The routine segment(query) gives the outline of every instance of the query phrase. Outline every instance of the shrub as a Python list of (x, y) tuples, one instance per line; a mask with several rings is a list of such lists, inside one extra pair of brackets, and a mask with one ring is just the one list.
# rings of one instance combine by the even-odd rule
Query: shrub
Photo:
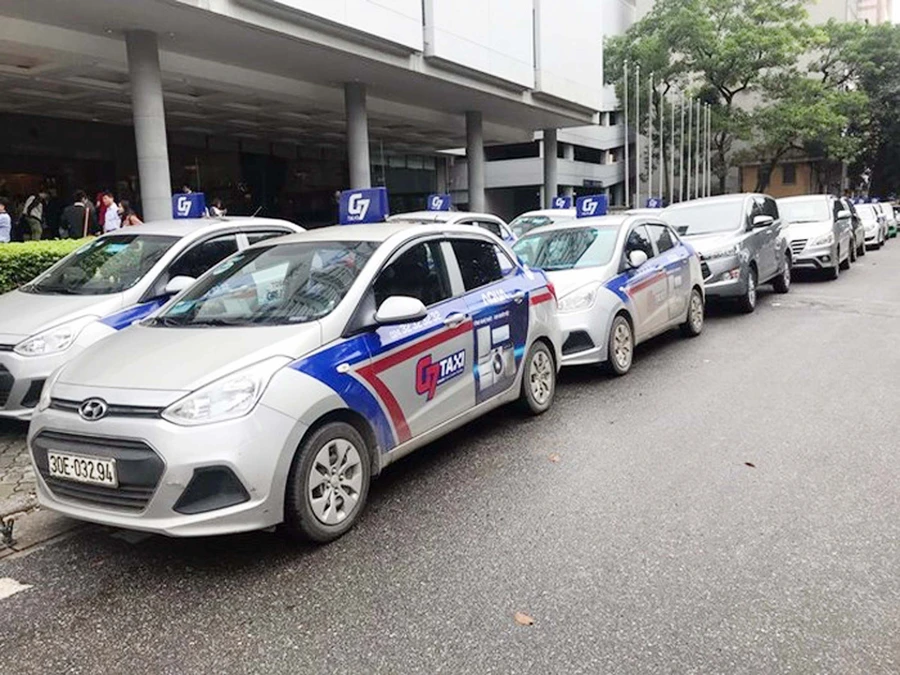
[(55, 240), (0, 244), (0, 293), (4, 293), (14, 289), (30, 281), (56, 262), (84, 244), (87, 240), (66, 240)]

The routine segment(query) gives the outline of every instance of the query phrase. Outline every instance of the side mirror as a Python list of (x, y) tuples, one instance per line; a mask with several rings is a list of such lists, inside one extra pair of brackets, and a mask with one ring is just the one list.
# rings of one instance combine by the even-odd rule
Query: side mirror
[(641, 250), (633, 250), (628, 254), (627, 259), (628, 263), (631, 268), (639, 268), (647, 262), (649, 258), (645, 252)]
[(764, 215), (758, 215), (753, 218), (752, 224), (754, 229), (759, 229), (771, 226), (775, 221), (773, 217)]
[(384, 301), (378, 309), (375, 316), (375, 321), (381, 325), (392, 325), (409, 323), (423, 319), (427, 316), (427, 310), (424, 304), (418, 299), (406, 296), (391, 296)]
[(167, 283), (164, 290), (164, 295), (171, 296), (177, 295), (195, 283), (196, 279), (186, 276), (176, 276)]
[(837, 220), (842, 220), (849, 219), (851, 218), (851, 214), (849, 210), (840, 210), (837, 214)]

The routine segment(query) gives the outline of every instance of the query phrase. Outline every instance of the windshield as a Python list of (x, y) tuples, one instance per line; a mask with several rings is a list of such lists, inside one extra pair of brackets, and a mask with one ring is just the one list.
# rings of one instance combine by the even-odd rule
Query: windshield
[(612, 258), (619, 232), (619, 228), (583, 228), (559, 230), (531, 235), (522, 238), (513, 246), (513, 250), (527, 265), (547, 271), (554, 271), (607, 265)]
[(815, 198), (778, 200), (778, 209), (783, 221), (789, 224), (796, 223), (807, 223), (831, 220), (831, 212), (828, 200), (820, 197)]
[(552, 217), (545, 215), (535, 215), (531, 216), (521, 216), (515, 219), (509, 226), (516, 237), (521, 237), (538, 227), (571, 220), (573, 218), (564, 216)]
[(150, 271), (169, 249), (178, 241), (178, 237), (151, 235), (127, 235), (123, 234), (104, 237), (95, 240), (66, 257), (60, 264), (21, 289), (25, 292), (40, 294), (100, 295), (119, 293), (133, 286)]
[(861, 220), (872, 221), (877, 219), (877, 215), (875, 210), (872, 205), (857, 205), (856, 207), (857, 213)]
[(203, 277), (173, 306), (151, 321), (151, 325), (180, 326), (220, 326), (287, 325), (313, 321), (328, 315), (339, 305), (378, 245), (371, 242), (310, 242), (251, 249), (228, 259)]
[(679, 234), (688, 236), (724, 232), (732, 232), (742, 227), (744, 210), (744, 199), (736, 199), (725, 201), (714, 201), (676, 207), (664, 210), (662, 216)]

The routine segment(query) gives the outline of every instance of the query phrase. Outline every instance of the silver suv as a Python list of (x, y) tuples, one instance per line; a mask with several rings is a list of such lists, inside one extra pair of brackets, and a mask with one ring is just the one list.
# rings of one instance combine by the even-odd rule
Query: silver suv
[(791, 282), (791, 253), (784, 235), (777, 204), (772, 197), (761, 194), (732, 194), (684, 202), (666, 208), (661, 215), (700, 256), (707, 298), (733, 298), (737, 300), (742, 311), (748, 313), (753, 312), (757, 302), (757, 289), (760, 284), (771, 282), (776, 292), (787, 293)]
[(838, 278), (841, 270), (848, 270), (856, 257), (856, 251), (851, 213), (841, 201), (830, 195), (808, 195), (779, 199), (777, 203), (786, 228), (786, 233), (793, 256), (793, 267), (824, 271), (828, 279), (834, 280)]

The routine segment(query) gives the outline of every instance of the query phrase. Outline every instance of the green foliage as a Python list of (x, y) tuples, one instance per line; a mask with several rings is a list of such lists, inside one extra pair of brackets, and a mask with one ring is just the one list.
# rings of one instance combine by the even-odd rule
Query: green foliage
[(14, 289), (31, 280), (47, 269), (59, 260), (75, 250), (89, 240), (56, 240), (0, 244), (0, 292), (6, 292)]

